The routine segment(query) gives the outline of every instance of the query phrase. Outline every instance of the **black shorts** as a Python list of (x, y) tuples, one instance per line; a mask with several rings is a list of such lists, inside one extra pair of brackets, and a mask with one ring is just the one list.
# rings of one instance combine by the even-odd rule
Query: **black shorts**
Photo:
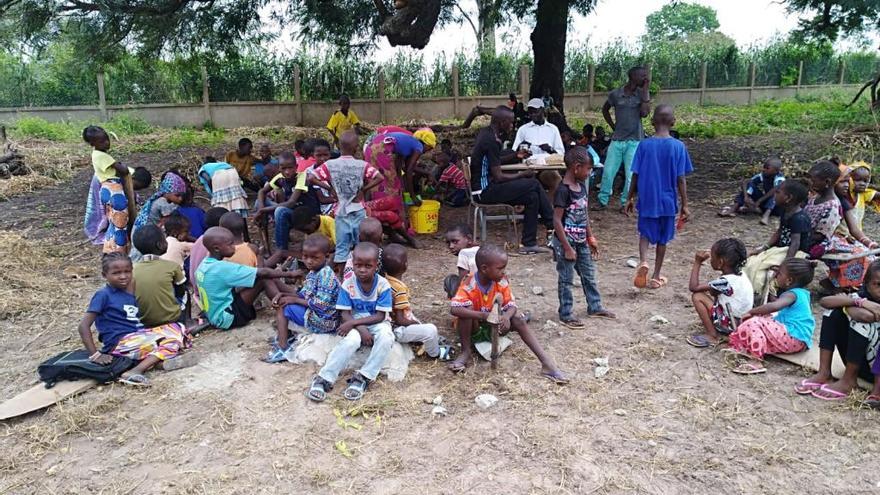
[(245, 303), (238, 292), (233, 291), (233, 302), (225, 311), (233, 316), (233, 321), (229, 328), (236, 328), (244, 326), (256, 318), (256, 312), (253, 305)]

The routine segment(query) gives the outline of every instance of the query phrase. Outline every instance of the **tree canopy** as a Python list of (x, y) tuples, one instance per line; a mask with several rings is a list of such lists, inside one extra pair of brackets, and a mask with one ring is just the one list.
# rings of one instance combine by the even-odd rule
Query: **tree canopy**
[(875, 30), (880, 29), (880, 0), (785, 0), (791, 12), (812, 14), (812, 18), (800, 19), (799, 26), (800, 33), (805, 36), (833, 41), (839, 37), (861, 33), (868, 30)]
[(706, 34), (716, 31), (720, 26), (715, 9), (710, 7), (692, 3), (675, 2), (665, 5), (659, 10), (648, 15), (646, 21), (648, 39), (652, 41), (685, 39), (692, 34)]

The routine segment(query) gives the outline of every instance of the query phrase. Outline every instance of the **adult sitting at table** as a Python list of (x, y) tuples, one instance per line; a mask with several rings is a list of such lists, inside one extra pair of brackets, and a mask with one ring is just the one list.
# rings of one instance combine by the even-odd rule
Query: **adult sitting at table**
[(506, 150), (502, 151), (502, 143), (513, 130), (514, 114), (508, 107), (499, 106), (493, 112), (489, 126), (481, 130), (477, 135), (470, 162), (471, 176), (471, 189), (475, 200), (482, 203), (508, 204), (514, 206), (524, 206), (524, 214), (521, 254), (549, 253), (549, 249), (538, 244), (537, 239), (537, 229), (539, 217), (548, 230), (552, 230), (553, 209), (541, 183), (534, 176), (534, 170), (525, 170), (514, 174), (504, 173), (500, 167), (502, 163), (514, 163), (526, 157), (525, 151)]
[[(528, 102), (527, 108), (530, 121), (518, 128), (512, 147), (515, 151), (527, 146), (529, 154), (533, 156), (556, 154), (565, 154), (565, 148), (558, 127), (546, 120), (544, 99), (534, 98)], [(559, 172), (552, 170), (546, 170), (538, 173), (538, 179), (548, 191), (548, 197), (553, 197), (561, 179)]]

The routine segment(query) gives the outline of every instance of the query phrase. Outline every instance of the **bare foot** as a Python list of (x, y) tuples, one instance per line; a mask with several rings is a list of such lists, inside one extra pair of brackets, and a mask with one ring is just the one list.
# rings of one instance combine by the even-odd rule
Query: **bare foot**
[(464, 371), (471, 360), (471, 352), (467, 351), (462, 353), (459, 357), (448, 365), (449, 370), (455, 373), (458, 373)]

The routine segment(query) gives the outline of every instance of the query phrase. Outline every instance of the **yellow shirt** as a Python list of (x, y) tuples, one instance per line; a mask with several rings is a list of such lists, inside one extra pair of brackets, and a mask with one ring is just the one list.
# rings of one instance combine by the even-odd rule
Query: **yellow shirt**
[(240, 178), (244, 179), (252, 177), (252, 169), (254, 161), (254, 157), (251, 154), (243, 157), (239, 156), (236, 150), (228, 152), (225, 156), (225, 162), (228, 163), (234, 167), (238, 173)]
[[(296, 181), (294, 187), (294, 189), (302, 191), (308, 191), (308, 187), (306, 181), (307, 177), (307, 173), (299, 173), (296, 177)], [(270, 180), (269, 183), (273, 191), (277, 192), (283, 190), (283, 188), (279, 182), (285, 178), (280, 172)]]
[(95, 174), (100, 182), (104, 182), (112, 178), (117, 177), (117, 173), (113, 166), (116, 161), (113, 157), (106, 153), (98, 150), (93, 150), (92, 155), (92, 163)]
[(331, 243), (331, 248), (335, 248), (336, 239), (335, 226), (335, 220), (333, 217), (322, 215), (319, 216), (320, 222), (317, 232), (323, 235), (329, 239)]
[(355, 125), (361, 122), (353, 110), (349, 109), (347, 116), (342, 114), (342, 112), (338, 110), (331, 116), (327, 124), (327, 129), (329, 130), (338, 137), (344, 132), (350, 129)]

